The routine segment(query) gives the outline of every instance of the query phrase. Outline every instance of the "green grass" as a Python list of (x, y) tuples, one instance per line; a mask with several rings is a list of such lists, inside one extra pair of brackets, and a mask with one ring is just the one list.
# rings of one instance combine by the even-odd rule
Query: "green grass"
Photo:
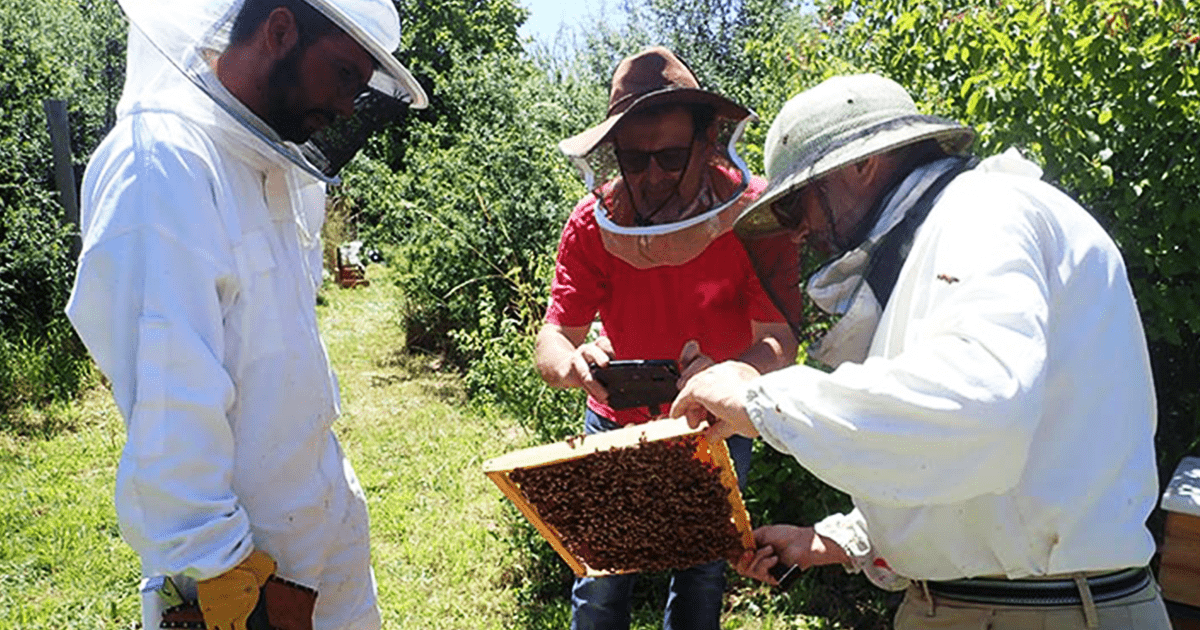
[(518, 446), (523, 437), (510, 426), (471, 412), (456, 376), (441, 372), (438, 358), (403, 354), (399, 294), (380, 267), (371, 267), (371, 287), (327, 292), (327, 305), (321, 308), (326, 342), (342, 384), (343, 414), (336, 429), (369, 497), (374, 562), (386, 628), (509, 628), (516, 613), (516, 598), (502, 586), (504, 571), (513, 561), (501, 535), (501, 494), (481, 472), (482, 461)]
[(85, 385), (91, 375), (91, 364), (65, 316), (61, 316), (36, 330), (22, 330), (0, 329), (0, 431), (18, 434), (28, 434), (32, 431), (55, 428), (47, 425), (33, 427), (21, 425), (24, 414), (4, 414), (3, 410), (34, 406), (47, 406), (53, 403), (72, 399)]
[[(342, 386), (343, 416), (335, 427), (367, 493), (370, 508), (373, 556), (385, 628), (559, 630), (569, 625), (569, 607), (556, 578), (538, 574), (536, 557), (549, 553), (548, 545), (531, 534), (480, 469), (483, 461), (531, 443), (515, 419), (468, 404), (458, 377), (443, 368), (437, 357), (405, 354), (398, 317), (403, 305), (386, 267), (369, 268), (370, 287), (349, 290), (327, 287), (319, 308), (325, 340)], [(136, 589), (140, 578), (136, 556), (119, 537), (111, 496), (125, 428), (106, 389), (98, 383), (73, 403), (21, 409), (5, 417), (0, 436), (0, 629), (131, 629), (141, 620)], [(777, 598), (767, 589), (736, 578), (725, 608), (724, 628), (754, 630), (827, 628), (820, 619), (790, 613), (795, 607), (789, 597)], [(635, 630), (661, 627), (662, 577), (647, 579), (635, 613)], [(550, 594), (533, 592), (550, 580)]]
[(140, 618), (136, 589), (139, 580), (136, 557), (119, 537), (111, 496), (124, 428), (107, 392), (96, 387), (74, 405), (56, 405), (38, 412), (27, 408), (14, 413), (20, 426), (56, 426), (53, 437), (19, 437), (10, 432), (0, 433), (0, 628), (127, 628)]

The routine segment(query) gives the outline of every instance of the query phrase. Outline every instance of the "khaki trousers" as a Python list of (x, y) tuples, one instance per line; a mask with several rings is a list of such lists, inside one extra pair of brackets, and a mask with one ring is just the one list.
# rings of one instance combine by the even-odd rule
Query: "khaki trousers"
[(1170, 630), (1171, 626), (1156, 581), (1152, 581), (1138, 592), (1116, 600), (1095, 604), (1095, 625), (1090, 627), (1083, 606), (1014, 607), (972, 603), (935, 596), (931, 600), (917, 582), (910, 586), (895, 618), (894, 630)]

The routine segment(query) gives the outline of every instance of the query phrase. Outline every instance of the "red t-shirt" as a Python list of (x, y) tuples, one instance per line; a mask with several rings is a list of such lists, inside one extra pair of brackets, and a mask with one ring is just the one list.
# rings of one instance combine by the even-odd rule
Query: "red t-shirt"
[[(760, 285), (745, 251), (733, 232), (727, 232), (712, 242), (699, 256), (681, 265), (638, 269), (609, 253), (604, 247), (594, 213), (595, 197), (588, 195), (575, 207), (563, 231), (558, 251), (550, 302), (545, 322), (568, 327), (590, 326), (598, 312), (607, 337), (612, 341), (615, 359), (677, 359), (686, 341), (697, 338), (703, 352), (717, 362), (736, 358), (753, 343), (751, 321), (782, 322), (781, 316)], [(598, 414), (622, 425), (644, 422), (653, 418), (646, 407), (616, 411), (589, 397), (587, 405)], [(760, 194), (767, 182), (755, 176), (745, 194), (752, 199)]]

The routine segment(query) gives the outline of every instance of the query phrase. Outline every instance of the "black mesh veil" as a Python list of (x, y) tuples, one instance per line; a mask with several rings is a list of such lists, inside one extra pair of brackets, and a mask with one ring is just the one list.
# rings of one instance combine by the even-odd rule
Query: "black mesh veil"
[(805, 253), (799, 240), (791, 230), (781, 230), (771, 234), (762, 234), (740, 239), (763, 288), (783, 316), (798, 339), (805, 339), (802, 328), (805, 321), (804, 310), (805, 306), (802, 271), (805, 265)]
[(408, 108), (407, 100), (393, 97), (373, 88), (369, 88), (355, 98), (355, 116), (340, 118), (311, 137), (300, 148), (306, 159), (328, 177), (335, 177), (340, 170), (364, 145), (371, 135), (389, 123), (399, 119)]

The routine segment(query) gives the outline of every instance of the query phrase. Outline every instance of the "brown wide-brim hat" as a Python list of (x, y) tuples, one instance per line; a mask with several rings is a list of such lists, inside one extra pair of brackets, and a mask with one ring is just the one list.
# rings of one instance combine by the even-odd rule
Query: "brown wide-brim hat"
[(667, 103), (712, 105), (717, 116), (739, 121), (753, 114), (750, 110), (720, 95), (701, 89), (693, 72), (666, 47), (656, 46), (624, 59), (618, 64), (613, 76), (607, 118), (599, 124), (558, 143), (559, 149), (568, 157), (584, 157), (601, 144), (610, 140), (614, 130), (625, 115), (640, 109)]

